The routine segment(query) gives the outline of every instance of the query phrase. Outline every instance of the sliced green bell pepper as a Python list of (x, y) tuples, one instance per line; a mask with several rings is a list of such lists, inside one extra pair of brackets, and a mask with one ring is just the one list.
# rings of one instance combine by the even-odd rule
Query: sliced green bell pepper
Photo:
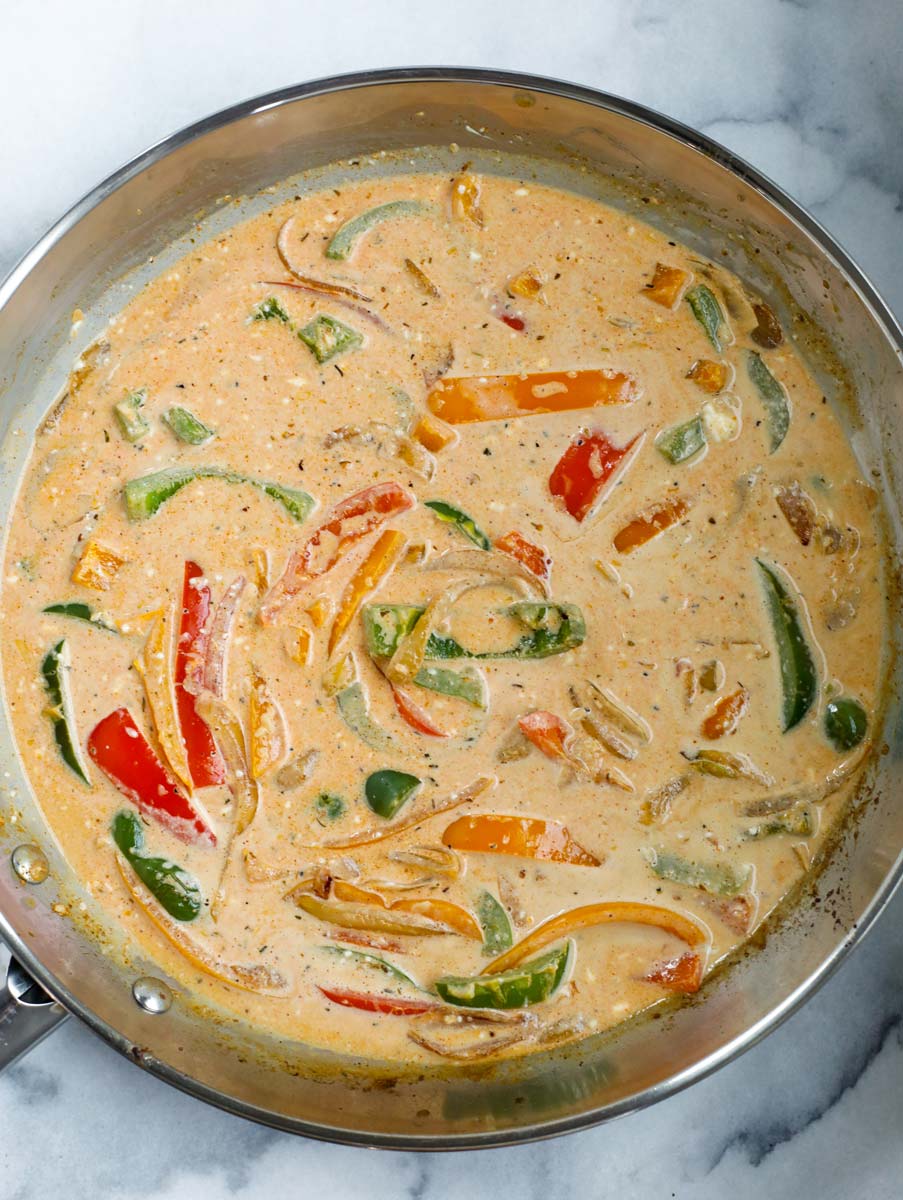
[(406, 802), (413, 797), (423, 783), (419, 778), (411, 774), (391, 769), (383, 769), (370, 774), (365, 783), (365, 796), (369, 806), (376, 814), (388, 819), (393, 818)]
[(508, 971), (493, 975), (483, 975), (474, 977), (444, 976), (436, 981), (435, 990), (441, 998), (451, 1005), (469, 1008), (492, 1009), (512, 1009), (525, 1007), (544, 1001), (550, 997), (562, 982), (571, 960), (572, 945), (570, 941), (562, 946)]
[(63, 761), (84, 783), (91, 784), (87, 766), (82, 756), (77, 734), (67, 676), (71, 666), (70, 650), (67, 642), (64, 638), (51, 648), (44, 657), (41, 668), (45, 688), (50, 702), (47, 713), (53, 725), (55, 740)]
[(114, 816), (111, 826), (113, 840), (138, 877), (168, 914), (180, 922), (188, 922), (197, 918), (203, 905), (203, 896), (197, 880), (183, 868), (168, 859), (145, 855), (145, 840), (143, 827), (137, 814), (129, 810), (121, 810)]
[(465, 536), (480, 548), (487, 551), (491, 549), (491, 542), (485, 533), (478, 527), (473, 519), (467, 514), (446, 502), (439, 500), (424, 501), (424, 506), (430, 508), (442, 522), (452, 524)]
[(46, 606), (42, 611), (47, 614), (59, 615), (82, 621), (109, 632), (120, 633), (117, 629), (102, 619), (100, 615), (94, 612), (89, 605), (81, 602), (63, 602)]
[(691, 861), (672, 853), (661, 850), (655, 850), (650, 860), (651, 869), (657, 877), (679, 884), (697, 888), (708, 892), (726, 896), (736, 896), (746, 888), (751, 874), (751, 868), (737, 870), (729, 864), (708, 864)]
[(136, 443), (149, 433), (150, 425), (140, 410), (144, 405), (147, 398), (147, 388), (142, 388), (128, 394), (114, 406), (114, 414), (124, 438), (131, 443)]
[(314, 801), (314, 808), (318, 816), (330, 821), (335, 821), (343, 815), (346, 809), (346, 803), (342, 797), (333, 793), (321, 792)]
[(207, 426), (188, 410), (180, 406), (173, 406), (164, 414), (163, 419), (178, 440), (191, 445), (202, 445), (215, 436), (215, 431)]
[(421, 215), (429, 211), (429, 205), (420, 200), (398, 200), (385, 203), (370, 209), (344, 223), (338, 230), (327, 245), (325, 253), (329, 259), (342, 261), (348, 259), (354, 250), (360, 238), (376, 225), (390, 219)]
[(776, 835), (790, 835), (800, 837), (810, 837), (814, 832), (814, 823), (811, 811), (807, 809), (801, 809), (797, 812), (779, 816), (765, 823), (746, 829), (743, 835), (745, 840), (757, 840)]
[(290, 324), (290, 317), (280, 302), (275, 296), (271, 296), (258, 303), (252, 311), (251, 321), (276, 320), (285, 324)]
[(395, 744), (390, 735), (373, 721), (369, 714), (365, 692), (361, 683), (356, 680), (336, 693), (335, 698), (340, 715), (350, 730), (374, 750), (381, 751), (391, 750)]
[(390, 975), (418, 990), (421, 990), (414, 980), (400, 968), (382, 957), (367, 952), (336, 945), (331, 946), (323, 946), (319, 948), (330, 953)]
[[(448, 659), (467, 658), (478, 660), (511, 659), (538, 659), (565, 652), (580, 645), (585, 640), (586, 628), (582, 613), (576, 605), (565, 603), (520, 601), (498, 611), (521, 622), (527, 629), (515, 645), (507, 650), (480, 652), (470, 651), (453, 638), (435, 633), (431, 634), (427, 644), (426, 657), (430, 659)], [(410, 633), (425, 610), (419, 605), (373, 604), (364, 607), (363, 618), (368, 652), (375, 658), (391, 658), (402, 639)]]
[(720, 353), (723, 348), (721, 337), (721, 328), (724, 323), (724, 316), (719, 303), (713, 292), (705, 284), (699, 284), (689, 290), (686, 294), (686, 299), (696, 319), (702, 327), (714, 349)]
[(164, 503), (183, 488), (197, 479), (208, 478), (222, 479), (229, 483), (246, 483), (262, 491), (280, 504), (297, 522), (304, 522), (317, 503), (310, 495), (302, 490), (289, 488), (274, 482), (255, 478), (235, 471), (213, 466), (166, 468), (131, 480), (125, 484), (123, 491), (127, 513), (130, 520), (139, 521), (153, 517)]
[(707, 443), (704, 425), (701, 416), (696, 416), (689, 421), (666, 429), (655, 439), (655, 447), (669, 462), (676, 464), (687, 460), (699, 452)]
[(782, 443), (788, 431), (790, 422), (790, 407), (784, 388), (773, 375), (758, 353), (754, 351), (747, 351), (747, 369), (749, 377), (756, 388), (764, 406), (769, 437), (770, 452), (774, 453)]
[(326, 314), (319, 314), (307, 324), (296, 331), (299, 338), (311, 351), (319, 364), (325, 363), (342, 353), (360, 346), (363, 342), (362, 335), (339, 320)]
[(419, 686), (450, 697), (463, 700), (475, 707), (482, 709), (486, 707), (486, 691), (482, 677), (473, 668), (463, 667), (459, 672), (433, 665), (420, 668), (413, 681)]
[(797, 607), (787, 587), (773, 568), (756, 559), (760, 573), (778, 654), (783, 694), (782, 711), (783, 731), (787, 732), (798, 724), (808, 712), (815, 700), (817, 691), (817, 670), (811, 650), (807, 642)]
[(853, 697), (843, 696), (829, 701), (825, 707), (824, 726), (828, 739), (839, 752), (849, 751), (859, 745), (865, 736), (868, 728), (868, 717), (862, 704)]
[(509, 949), (513, 943), (513, 934), (510, 920), (504, 907), (489, 891), (483, 891), (477, 900), (477, 916), (483, 932), (483, 954), (489, 957), (494, 957)]

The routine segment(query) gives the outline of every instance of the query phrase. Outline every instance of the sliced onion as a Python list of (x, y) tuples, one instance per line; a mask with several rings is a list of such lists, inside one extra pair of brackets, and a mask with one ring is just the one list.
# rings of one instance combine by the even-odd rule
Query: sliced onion
[(216, 697), (223, 697), (225, 693), (225, 675), (226, 655), (231, 631), (239, 601), (246, 584), (245, 576), (238, 576), (224, 593), (214, 613), (202, 678), (202, 689)]

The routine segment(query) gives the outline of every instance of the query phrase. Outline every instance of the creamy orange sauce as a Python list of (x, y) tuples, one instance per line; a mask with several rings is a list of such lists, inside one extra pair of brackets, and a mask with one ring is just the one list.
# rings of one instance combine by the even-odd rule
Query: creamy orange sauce
[[(183, 989), (280, 1036), (358, 1055), (406, 1062), (520, 1050), (612, 1026), (698, 980), (746, 938), (805, 873), (838, 817), (869, 743), (840, 750), (825, 735), (826, 705), (843, 695), (876, 712), (885, 614), (875, 503), (840, 426), (787, 335), (775, 346), (738, 281), (647, 227), (589, 199), (517, 179), (415, 174), (302, 195), (202, 245), (142, 291), (74, 370), (65, 404), (37, 437), (9, 535), (2, 606), (5, 687), (25, 768), (52, 831), (77, 875), (110, 918)], [(203, 896), (198, 917), (159, 928), (127, 862), (118, 867), (110, 820), (135, 806), (86, 749), (97, 724), (123, 706), (215, 842), (182, 840), (144, 808), (145, 851), (185, 868)], [(246, 578), (224, 646), (224, 709), (239, 724), (248, 762), (243, 775), (218, 737), (223, 783), (190, 791), (173, 683), (186, 560), (216, 607), (239, 576)], [(504, 911), (515, 946), (552, 916), (599, 903), (656, 905), (656, 923), (638, 924), (617, 907), (551, 937), (528, 961), (573, 942), (565, 974), (548, 996), (527, 1008), (459, 1020), (435, 991), (437, 979), (493, 972), (480, 925), (489, 893)], [(362, 615), (367, 605), (442, 605), (435, 631), (482, 655), (507, 650), (537, 632), (518, 612), (558, 630), (553, 604), (576, 606), (586, 631), (550, 657), (429, 659), (414, 666), (459, 672), (477, 703), (440, 694), (404, 677), (404, 661), (373, 658)], [(783, 582), (815, 675), (805, 713), (786, 734), (780, 653), (758, 558)], [(145, 520), (130, 519), (122, 492), (128, 481), (171, 467), (217, 468), (304, 492), (316, 503), (307, 519), (259, 487), (209, 475), (186, 484)], [(581, 434), (625, 454), (581, 521), (571, 515), (551, 479)], [(291, 582), (291, 564), (343, 499), (391, 481), (404, 501), (353, 543), (335, 528), (307, 550), (307, 576)], [(56, 745), (41, 663), (62, 638), (68, 645), (71, 731), (91, 782), (80, 780)], [(377, 205), (420, 200), (426, 209), (374, 224), (341, 260), (325, 253), (341, 224)], [(383, 768), (416, 776), (420, 788), (388, 819), (367, 805), (366, 779)], [(773, 453), (767, 410), (748, 372), (754, 350), (789, 400), (790, 427)], [(322, 365), (297, 333), (321, 313), (360, 335)], [(663, 431), (699, 416), (703, 447), (674, 464), (661, 452)], [(605, 371), (605, 405), (558, 410), (580, 385), (572, 371)], [(685, 296), (704, 284), (723, 312), (716, 351)], [(163, 417), (179, 405), (214, 432), (201, 446), (179, 441)], [(127, 441), (113, 407), (142, 388), (146, 433)], [(323, 992), (364, 994), (383, 1007), (437, 1006), (424, 1015), (366, 1011), (326, 998)], [(551, 562), (546, 581), (510, 555), (512, 530)], [(452, 424), (461, 378), (492, 419)], [(361, 608), (340, 619), (344, 599), (373, 551)], [(65, 601), (87, 604), (106, 627), (42, 610)], [(442, 501), (469, 516), (477, 532), (440, 520), (427, 501)], [(371, 727), (349, 727), (347, 706), (355, 680)], [(653, 287), (658, 263), (677, 271), (669, 306)], [(423, 713), (405, 722), (387, 674)], [(144, 653), (146, 675), (163, 674), (155, 704), (133, 662)], [(304, 277), (351, 290), (329, 295), (295, 287)], [(534, 744), (555, 717), (559, 755)], [(395, 964), (408, 982), (341, 947)], [(473, 380), (539, 375), (494, 388)], [(607, 469), (601, 452), (587, 466), (600, 481)], [(100, 575), (83, 557), (100, 547)], [(530, 819), (487, 826), (486, 816)]]

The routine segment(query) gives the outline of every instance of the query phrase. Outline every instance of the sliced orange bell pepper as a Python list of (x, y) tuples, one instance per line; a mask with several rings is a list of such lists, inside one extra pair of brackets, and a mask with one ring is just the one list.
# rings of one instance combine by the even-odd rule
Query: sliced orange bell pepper
[(538, 710), (519, 718), (518, 725), (529, 741), (548, 757), (568, 760), (567, 743), (573, 734), (573, 729), (563, 719), (548, 711)]
[(655, 927), (676, 937), (691, 947), (703, 945), (708, 937), (703, 928), (691, 919), (665, 907), (629, 901), (612, 901), (591, 904), (563, 912), (537, 926), (519, 942), (485, 967), (482, 974), (496, 974), (512, 968), (545, 946), (583, 929), (611, 923), (631, 923)]
[(689, 510), (690, 504), (680, 497), (674, 497), (660, 503), (634, 519), (614, 536), (614, 546), (619, 553), (629, 553), (651, 540), (681, 520)]
[(439, 452), (455, 440), (457, 435), (454, 431), (435, 420), (427, 414), (421, 417), (412, 432), (412, 436), (427, 450), (434, 454)]
[(639, 389), (634, 379), (627, 374), (597, 369), (527, 374), (446, 378), (437, 382), (427, 398), (427, 405), (436, 416), (452, 425), (498, 420), (526, 415), (589, 409), (606, 405), (621, 405), (633, 402), (639, 396)]
[(89, 540), (86, 544), (81, 556), (72, 573), (71, 578), (73, 582), (97, 591), (105, 591), (111, 586), (118, 572), (128, 559), (117, 551), (94, 540)]
[(479, 228), (484, 226), (484, 217), (480, 204), (481, 188), (479, 178), (471, 173), (464, 173), (453, 181), (451, 199), (452, 215), (458, 220), (468, 220)]
[(700, 389), (710, 394), (717, 394), (725, 387), (728, 379), (728, 369), (725, 364), (711, 360), (701, 359), (693, 363), (687, 374), (687, 378), (692, 380)]
[(667, 990), (684, 994), (691, 994), (697, 992), (702, 982), (703, 966), (701, 958), (691, 951), (677, 958), (657, 965), (643, 976), (644, 981), (657, 984)]
[(734, 733), (749, 708), (749, 691), (742, 686), (735, 692), (722, 698), (702, 723), (702, 734), (706, 739), (713, 740)]
[(532, 574), (545, 583), (549, 582), (552, 564), (552, 560), (546, 549), (531, 542), (517, 531), (513, 530), (495, 541), (495, 548), (514, 558), (529, 570)]
[(371, 594), (396, 565), (407, 543), (407, 537), (399, 531), (390, 529), (382, 532), (352, 577), (342, 595), (329, 637), (328, 652), (330, 656), (351, 624), (365, 598)]
[(644, 286), (643, 293), (647, 298), (664, 307), (673, 308), (680, 298), (683, 291), (690, 279), (689, 273), (681, 269), (670, 267), (660, 262), (656, 266), (652, 281)]
[(600, 860), (573, 840), (567, 828), (557, 821), (497, 814), (481, 814), (475, 816), (461, 817), (447, 827), (442, 836), (443, 843), (450, 848), (460, 851), (503, 854), (584, 866), (600, 866)]
[(258, 780), (284, 762), (288, 752), (288, 732), (285, 717), (272, 695), (264, 677), (255, 669), (252, 673), (252, 678), (249, 707), (250, 757), (250, 772), (253, 779)]
[(315, 895), (296, 889), (286, 897), (304, 911), (317, 918), (334, 925), (404, 936), (441, 935), (458, 932), (446, 924), (420, 914), (395, 912), (375, 904), (323, 899)]

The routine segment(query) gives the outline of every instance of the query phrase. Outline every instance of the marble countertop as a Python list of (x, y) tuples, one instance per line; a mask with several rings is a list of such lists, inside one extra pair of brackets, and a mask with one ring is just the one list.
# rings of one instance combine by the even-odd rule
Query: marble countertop
[[(701, 0), (571, 0), (550, 20), (549, 5), (538, 0), (458, 0), (452, 7), (432, 0), (348, 0), (332, 7), (310, 0), (211, 0), (146, 2), (45, 0), (36, 5), (0, 4), (0, 111), (10, 114), (0, 134), (0, 277), (59, 213), (119, 164), (176, 128), (239, 99), (309, 78), (370, 67), (442, 62), (532, 71), (595, 85), (663, 110), (723, 142), (772, 176), (815, 214), (852, 251), (898, 313), (903, 313), (902, 25), (899, 0), (743, 0), (715, 6)], [(212, 1200), (317, 1194), (340, 1200), (476, 1200), (494, 1193), (500, 1179), (521, 1199), (562, 1196), (660, 1198), (898, 1198), (903, 1187), (903, 898), (899, 894), (862, 947), (804, 1009), (743, 1058), (677, 1097), (606, 1127), (535, 1146), (453, 1155), (378, 1153), (322, 1145), (271, 1132), (219, 1113), (146, 1077), (71, 1021), (0, 1080), (0, 1200), (134, 1198), (142, 1200)]]

